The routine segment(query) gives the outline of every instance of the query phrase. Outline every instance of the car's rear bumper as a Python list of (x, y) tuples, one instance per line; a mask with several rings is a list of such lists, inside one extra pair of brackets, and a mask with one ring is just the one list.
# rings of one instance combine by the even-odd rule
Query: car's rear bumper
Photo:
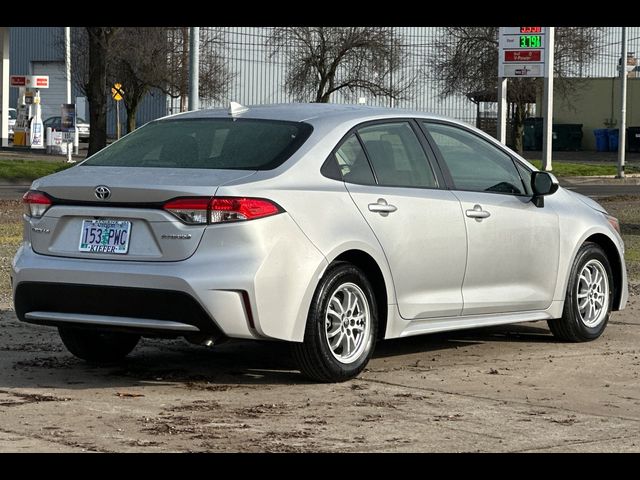
[[(302, 341), (306, 316), (316, 282), (327, 262), (286, 213), (255, 221), (208, 227), (195, 254), (181, 262), (140, 262), (59, 257), (34, 253), (29, 242), (24, 242), (14, 259), (11, 272), (16, 312), (21, 321), (51, 325), (82, 325), (93, 328), (110, 328), (109, 317), (121, 319), (111, 325), (114, 329), (138, 329), (142, 332), (183, 335), (188, 327), (165, 328), (172, 323), (197, 327), (189, 332), (240, 338), (257, 338)], [(163, 326), (154, 330), (154, 322), (168, 322)]]

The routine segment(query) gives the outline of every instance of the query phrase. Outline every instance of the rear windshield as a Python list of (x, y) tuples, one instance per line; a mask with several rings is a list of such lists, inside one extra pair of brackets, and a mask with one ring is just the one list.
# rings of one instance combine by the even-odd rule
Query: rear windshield
[(176, 119), (153, 122), (139, 129), (88, 159), (83, 165), (98, 166), (146, 167), (258, 170), (272, 169), (280, 165), (296, 151), (310, 135), (312, 127), (305, 123), (268, 120), (214, 118), (210, 119)]

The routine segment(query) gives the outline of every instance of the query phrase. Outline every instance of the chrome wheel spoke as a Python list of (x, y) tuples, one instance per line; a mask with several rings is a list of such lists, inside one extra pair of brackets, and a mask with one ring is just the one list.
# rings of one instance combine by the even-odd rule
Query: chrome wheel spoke
[(339, 330), (340, 335), (335, 342), (331, 343), (330, 346), (332, 350), (333, 350), (337, 349), (339, 345), (341, 345), (342, 342), (345, 335), (343, 331)]
[(334, 297), (331, 298), (330, 305), (332, 307), (331, 311), (336, 312), (337, 316), (340, 317), (345, 311), (339, 299), (334, 296)]
[(333, 331), (329, 331), (329, 329), (327, 329), (327, 336), (328, 338), (332, 338), (336, 336), (341, 330), (341, 325), (338, 323)]
[(342, 354), (346, 356), (347, 356), (351, 353), (350, 342), (350, 337), (348, 333), (346, 333), (342, 336), (343, 340), (341, 344), (342, 346)]

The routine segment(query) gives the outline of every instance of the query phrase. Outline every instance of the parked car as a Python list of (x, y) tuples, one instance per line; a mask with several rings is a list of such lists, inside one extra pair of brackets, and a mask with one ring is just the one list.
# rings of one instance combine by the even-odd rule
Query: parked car
[[(78, 135), (79, 141), (88, 142), (90, 135), (90, 124), (82, 118), (78, 117), (76, 119), (76, 127), (78, 130)], [(45, 129), (51, 127), (53, 131), (61, 131), (61, 116), (54, 116), (46, 119), (43, 123)]]
[(35, 181), (24, 197), (26, 235), (11, 267), (16, 314), (21, 321), (58, 327), (63, 342), (72, 354), (93, 362), (118, 360), (132, 351), (141, 336), (184, 337), (195, 343), (210, 345), (228, 338), (289, 341), (301, 371), (316, 381), (341, 381), (358, 375), (368, 363), (377, 340), (466, 328), (545, 320), (556, 337), (572, 343), (596, 339), (603, 333), (612, 310), (624, 309), (629, 293), (618, 221), (593, 200), (560, 187), (552, 174), (541, 171), (483, 132), (457, 121), (417, 112), (359, 106), (302, 104), (196, 111), (153, 121), (69, 169)]

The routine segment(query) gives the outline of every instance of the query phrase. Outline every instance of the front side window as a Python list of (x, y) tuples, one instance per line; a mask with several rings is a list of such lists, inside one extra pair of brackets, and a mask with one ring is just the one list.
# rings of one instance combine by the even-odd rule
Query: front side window
[(433, 188), (437, 187), (436, 179), (423, 149), (413, 130), (408, 122), (395, 122), (386, 124), (377, 124), (360, 128), (358, 132), (363, 142), (375, 173), (379, 184), (386, 186), (421, 187)]
[(264, 120), (216, 118), (201, 118), (199, 119), (172, 119), (153, 122), (135, 131), (112, 145), (89, 158), (83, 165), (96, 166), (187, 168), (256, 170), (266, 170), (275, 168), (284, 162), (304, 143), (311, 133), (312, 127), (305, 123)]
[(435, 143), (450, 173), (456, 189), (471, 191), (516, 194), (526, 194), (527, 192), (517, 169), (511, 157), (475, 134), (454, 126), (442, 124), (424, 122), (425, 127)]

